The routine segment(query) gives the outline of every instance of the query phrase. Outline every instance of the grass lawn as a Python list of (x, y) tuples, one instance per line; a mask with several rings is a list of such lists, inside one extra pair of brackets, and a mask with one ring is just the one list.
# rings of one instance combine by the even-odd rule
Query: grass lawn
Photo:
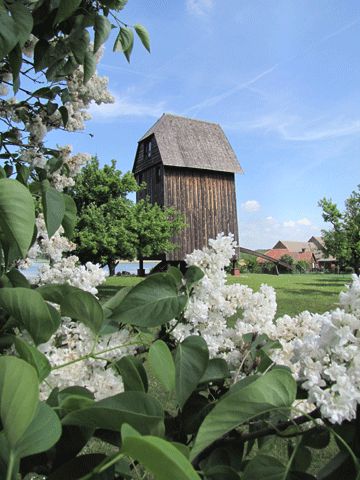
[[(266, 274), (248, 274), (242, 274), (238, 277), (228, 276), (228, 283), (238, 283), (247, 285), (256, 291), (264, 283), (274, 287), (277, 295), (277, 299), (278, 307), (277, 316), (281, 316), (285, 314), (294, 315), (305, 310), (321, 313), (337, 306), (339, 292), (345, 289), (345, 285), (350, 282), (352, 276), (348, 275), (322, 274), (282, 274), (278, 276)], [(105, 284), (99, 288), (99, 293), (101, 298), (109, 297), (115, 294), (119, 288), (133, 286), (142, 281), (142, 278), (131, 276), (125, 276), (121, 277), (111, 277), (107, 279)]]
[(285, 314), (294, 315), (305, 310), (312, 312), (322, 313), (337, 306), (338, 298), (340, 291), (344, 290), (346, 284), (350, 283), (351, 279), (351, 275), (321, 274), (282, 274), (278, 276), (274, 275), (260, 274), (243, 274), (239, 277), (235, 277), (229, 276), (228, 283), (239, 283), (247, 285), (256, 291), (264, 283), (273, 286), (276, 292), (278, 306), (277, 317)]

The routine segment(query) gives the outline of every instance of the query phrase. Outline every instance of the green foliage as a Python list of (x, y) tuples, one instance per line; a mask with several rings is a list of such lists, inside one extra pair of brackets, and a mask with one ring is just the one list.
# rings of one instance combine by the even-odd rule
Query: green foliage
[(311, 267), (311, 265), (307, 262), (304, 260), (298, 260), (300, 261), (296, 262), (295, 267), (296, 271), (297, 271), (300, 273), (304, 273), (310, 271)]
[(25, 257), (32, 241), (34, 231), (35, 213), (34, 201), (28, 190), (19, 182), (15, 180), (5, 179), (0, 179), (0, 239), (6, 262), (8, 266), (16, 259)]
[(294, 258), (287, 254), (280, 256), (280, 261), (281, 261), (288, 264), (289, 265), (293, 265), (294, 263)]
[(257, 258), (258, 257), (250, 256), (246, 259), (246, 267), (248, 272), (253, 273), (260, 273), (261, 271), (261, 265), (258, 263)]
[(152, 344), (149, 350), (149, 354), (148, 359), (150, 366), (152, 372), (164, 387), (166, 391), (171, 392), (175, 389), (175, 366), (173, 358), (171, 353), (166, 343), (162, 340), (158, 340)]
[(125, 200), (129, 193), (138, 191), (139, 188), (133, 175), (129, 171), (123, 175), (121, 171), (117, 169), (115, 160), (112, 160), (111, 165), (105, 165), (101, 169), (99, 166), (99, 160), (94, 156), (83, 168), (76, 178), (75, 186), (71, 188), (70, 193), (76, 204), (79, 213), (90, 205), (100, 206), (107, 203), (108, 199), (115, 199), (120, 197)]
[(185, 307), (187, 302), (187, 297), (184, 292), (179, 292), (176, 284), (172, 276), (166, 273), (160, 273), (152, 275), (136, 286), (122, 299), (118, 305), (113, 305), (111, 309), (112, 311), (108, 318), (119, 323), (134, 325), (140, 327), (153, 327), (161, 325), (175, 318), (181, 314)]
[(187, 458), (180, 452), (178, 448), (170, 443), (160, 438), (151, 436), (142, 436), (128, 425), (124, 425), (121, 431), (123, 442), (122, 450), (133, 458), (140, 461), (149, 471), (153, 473), (158, 480), (168, 480), (170, 473), (173, 480), (200, 480), (200, 478)]
[(204, 339), (199, 336), (189, 336), (178, 345), (175, 358), (176, 398), (181, 409), (200, 382), (207, 368), (209, 360), (209, 354), (207, 345)]
[(242, 386), (244, 384), (235, 384), (233, 388), (226, 397), (220, 400), (201, 425), (199, 429), (191, 455), (191, 458), (195, 458), (205, 448), (226, 433), (259, 415), (266, 414), (277, 409), (282, 410), (291, 406), (295, 399), (296, 395), (296, 383), (289, 371), (282, 369), (274, 369), (262, 376), (255, 378), (252, 382)]
[(360, 184), (357, 190), (353, 191), (345, 203), (345, 210), (341, 213), (336, 204), (329, 199), (324, 198), (318, 202), (323, 211), (322, 214), (324, 221), (331, 224), (331, 230), (322, 230), (322, 236), (325, 244), (326, 254), (334, 256), (339, 263), (341, 270), (348, 266), (352, 267), (356, 272), (360, 272)]
[(152, 204), (147, 200), (140, 200), (135, 206), (135, 228), (137, 239), (136, 249), (137, 251), (137, 258), (154, 258), (160, 254), (176, 250), (176, 244), (173, 244), (172, 237), (179, 232), (185, 227), (184, 219), (183, 215), (178, 212), (172, 207), (163, 208), (156, 204)]
[(129, 193), (138, 191), (140, 187), (136, 183), (134, 176), (129, 172), (123, 175), (117, 170), (115, 161), (101, 168), (97, 159), (93, 158), (91, 162), (85, 166), (76, 179), (76, 183), (72, 191), (73, 196), (79, 212), (79, 221), (76, 229), (75, 240), (78, 244), (77, 253), (82, 262), (91, 261), (96, 262), (102, 265), (108, 265), (111, 275), (115, 275), (115, 266), (118, 259), (132, 260), (138, 258), (157, 256), (171, 250), (175, 247), (171, 240), (172, 236), (184, 226), (182, 217), (172, 208), (164, 209), (143, 200), (135, 204), (126, 197)]
[(19, 327), (27, 329), (35, 343), (38, 344), (46, 342), (57, 329), (60, 323), (60, 315), (51, 306), (46, 303), (38, 292), (27, 288), (4, 288), (0, 289), (0, 305), (9, 316), (11, 316)]
[(148, 388), (148, 380), (147, 376), (146, 371), (140, 359), (136, 357), (132, 356), (125, 356), (116, 362), (114, 366), (122, 377), (123, 382), (125, 391), (136, 391), (147, 392)]

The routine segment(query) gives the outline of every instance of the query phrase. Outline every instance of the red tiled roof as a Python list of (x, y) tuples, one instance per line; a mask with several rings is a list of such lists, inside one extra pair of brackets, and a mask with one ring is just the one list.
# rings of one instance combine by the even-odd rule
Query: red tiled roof
[[(313, 253), (308, 251), (304, 252), (296, 253), (298, 252), (292, 252), (287, 249), (272, 249), (265, 252), (264, 255), (266, 255), (276, 260), (280, 260), (282, 256), (287, 255), (291, 257), (296, 261), (304, 260), (308, 263), (312, 263), (314, 260)], [(260, 263), (264, 263), (267, 261), (266, 260), (259, 258), (258, 261)]]

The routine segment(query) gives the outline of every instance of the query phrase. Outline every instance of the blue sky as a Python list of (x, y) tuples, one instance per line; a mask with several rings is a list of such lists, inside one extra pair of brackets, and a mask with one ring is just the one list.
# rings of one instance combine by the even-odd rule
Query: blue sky
[(236, 179), (240, 240), (240, 245), (252, 248), (270, 248), (278, 239), (293, 240), (306, 240), (312, 235), (318, 235), (324, 226), (317, 202), (322, 196), (331, 197), (343, 209), (344, 201), (360, 182), (360, 3), (354, 0), (147, 0), (130, 0), (121, 15), (123, 22), (144, 24), (150, 32), (152, 51), (150, 55), (136, 42), (130, 66), (121, 54), (113, 54), (109, 43), (98, 72), (110, 78), (110, 89), (116, 98), (115, 104), (93, 108), (91, 120), (85, 133), (71, 135), (70, 139), (57, 134), (56, 140), (71, 142), (75, 151), (83, 151), (98, 155), (103, 164), (115, 157), (119, 169), (126, 171), (131, 169), (138, 140), (163, 112), (171, 113), (219, 123), (223, 128), (245, 172)]

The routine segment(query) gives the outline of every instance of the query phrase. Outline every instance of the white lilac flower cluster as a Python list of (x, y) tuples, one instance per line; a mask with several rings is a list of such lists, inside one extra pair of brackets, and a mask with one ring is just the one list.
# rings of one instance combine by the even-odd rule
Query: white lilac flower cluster
[[(271, 357), (273, 361), (290, 367), (295, 377), (308, 392), (307, 408), (311, 403), (319, 408), (323, 417), (336, 424), (355, 417), (357, 405), (360, 401), (360, 277), (353, 275), (351, 284), (346, 291), (340, 294), (340, 308), (321, 314), (312, 313), (305, 311), (293, 317), (286, 315), (275, 320), (276, 300), (274, 289), (265, 285), (261, 285), (259, 292), (253, 292), (249, 287), (238, 285), (226, 285), (226, 275), (224, 269), (229, 263), (235, 252), (235, 243), (233, 237), (221, 234), (202, 251), (198, 250), (187, 256), (187, 265), (196, 265), (203, 269), (205, 276), (195, 288), (185, 313), (187, 323), (175, 325), (174, 336), (180, 340), (191, 334), (202, 335), (207, 342), (211, 356), (222, 356), (232, 365), (237, 377), (251, 373), (245, 368), (247, 351), (242, 336), (247, 333), (262, 334), (280, 342), (282, 349), (273, 350)], [(242, 371), (238, 371), (239, 365)]]
[[(88, 110), (92, 101), (97, 104), (114, 102), (114, 98), (108, 91), (108, 77), (99, 77), (96, 72), (84, 85), (83, 78), (84, 74), (83, 65), (79, 67), (61, 83), (61, 87), (67, 87), (68, 98), (64, 105), (66, 109), (66, 123), (63, 123), (64, 109), (61, 113), (57, 108), (54, 113), (38, 103), (36, 108), (28, 108), (25, 120), (23, 103), (15, 98), (0, 100), (0, 115), (7, 119), (7, 123), (11, 125), (12, 138), (16, 145), (20, 145), (19, 160), (28, 163), (31, 167), (46, 168), (49, 152), (45, 149), (43, 143), (46, 135), (50, 130), (62, 128), (68, 131), (74, 132), (85, 128), (85, 122), (91, 118)], [(73, 178), (81, 167), (89, 159), (89, 155), (81, 154), (70, 156), (71, 147), (58, 147), (59, 168), (48, 177), (55, 188), (60, 191), (75, 184)], [(12, 80), (12, 75), (2, 69), (0, 76), (0, 96), (6, 96), (8, 92), (8, 86)], [(37, 40), (32, 34), (22, 50), (24, 54), (31, 57)], [(100, 60), (103, 50), (99, 49), (95, 56), (96, 63)], [(16, 124), (23, 124), (24, 128), (17, 128)], [(89, 45), (91, 51), (94, 45)], [(17, 132), (18, 138), (14, 137)]]
[[(195, 287), (184, 315), (187, 323), (178, 324), (174, 330), (174, 336), (180, 340), (191, 334), (201, 335), (207, 342), (211, 356), (223, 356), (235, 369), (242, 360), (244, 343), (242, 339), (243, 334), (261, 330), (262, 333), (269, 333), (274, 331), (273, 321), (276, 310), (275, 292), (272, 288), (264, 285), (255, 293), (248, 287), (237, 284), (231, 285), (226, 285), (226, 276), (225, 267), (229, 265), (231, 260), (235, 253), (236, 244), (233, 235), (219, 234), (215, 240), (209, 240), (209, 246), (201, 250), (196, 250), (185, 258), (188, 265), (196, 265), (204, 271), (204, 277)], [(230, 318), (239, 313), (240, 309), (242, 314), (233, 327), (229, 326)]]
[(71, 156), (72, 148), (70, 145), (65, 145), (67, 146), (59, 147), (59, 158), (62, 162), (62, 166), (66, 166), (67, 173), (66, 175), (62, 173), (58, 170), (53, 173), (49, 179), (51, 183), (55, 189), (62, 192), (64, 188), (71, 187), (75, 185), (74, 177), (79, 173), (81, 169), (91, 158), (90, 154), (83, 153), (79, 153)]
[(38, 346), (39, 350), (47, 356), (52, 368), (51, 373), (41, 385), (41, 397), (45, 399), (53, 388), (57, 387), (61, 389), (74, 385), (85, 387), (94, 393), (96, 401), (97, 400), (123, 392), (123, 381), (111, 364), (123, 356), (134, 353), (135, 346), (130, 336), (129, 330), (123, 329), (110, 335), (105, 335), (98, 338), (84, 325), (63, 316), (61, 326), (48, 342)]
[(36, 284), (40, 285), (49, 284), (61, 284), (65, 283), (89, 292), (95, 295), (99, 292), (96, 287), (104, 282), (106, 278), (106, 273), (99, 265), (88, 262), (84, 265), (79, 265), (79, 258), (75, 255), (64, 257), (64, 253), (70, 252), (76, 248), (76, 245), (65, 237), (63, 228), (61, 226), (50, 239), (48, 235), (43, 215), (41, 213), (36, 220), (37, 232), (37, 240), (29, 251), (27, 259), (19, 265), (22, 269), (30, 266), (33, 259), (36, 259), (40, 254), (44, 257), (48, 258), (50, 263), (42, 265), (39, 269), (38, 274), (32, 281)]
[(98, 291), (96, 287), (104, 282), (106, 278), (106, 273), (99, 265), (88, 262), (84, 265), (79, 265), (79, 258), (74, 255), (64, 258), (52, 265), (43, 265), (39, 270), (39, 275), (37, 281), (38, 285), (55, 284), (62, 284), (66, 283), (73, 286), (97, 295)]

